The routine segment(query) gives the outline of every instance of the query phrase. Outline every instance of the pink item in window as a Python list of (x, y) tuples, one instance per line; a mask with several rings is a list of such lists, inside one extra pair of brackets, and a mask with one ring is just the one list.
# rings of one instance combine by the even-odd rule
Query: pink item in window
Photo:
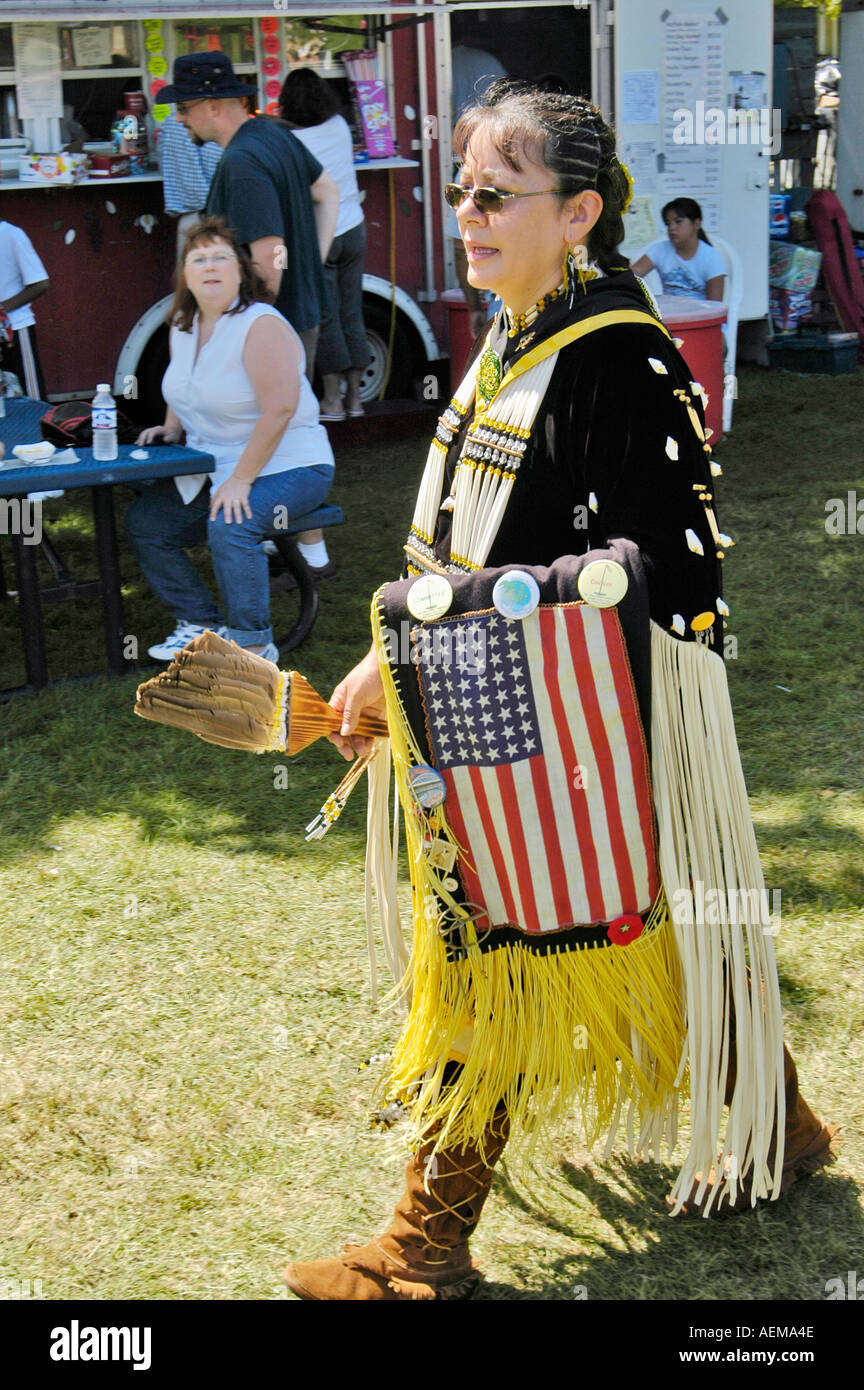
[(381, 158), (395, 155), (395, 148), (391, 129), (384, 82), (379, 79), (355, 81), (354, 86), (363, 125), (366, 146), (371, 158)]

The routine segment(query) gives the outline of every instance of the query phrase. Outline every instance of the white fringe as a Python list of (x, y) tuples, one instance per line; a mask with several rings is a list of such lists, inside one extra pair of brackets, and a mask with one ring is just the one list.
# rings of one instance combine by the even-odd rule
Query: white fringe
[[(770, 919), (757, 905), (765, 903), (764, 883), (738, 750), (722, 658), (700, 643), (676, 640), (652, 622), (651, 641), (652, 703), (652, 783), (658, 824), (661, 876), (671, 911), (683, 970), (687, 1034), (681, 1072), (690, 1064), (691, 1144), (671, 1194), (677, 1213), (699, 1174), (696, 1201), (704, 1199), (710, 1170), (726, 1174), (730, 1200), (735, 1201), (739, 1182), (752, 1171), (752, 1200), (780, 1194), (785, 1114), (782, 1018)], [(723, 1141), (720, 1136), (729, 1056), (730, 1003), (734, 1010), (737, 1062), (737, 1076)], [(707, 923), (695, 921), (694, 893), (698, 885), (719, 919)], [(707, 1217), (719, 1189), (715, 1182), (703, 1206)], [(776, 1130), (777, 1147), (771, 1172), (768, 1150)]]
[[(374, 928), (373, 885), (377, 901), (386, 961), (393, 979), (399, 987), (406, 978), (409, 964), (409, 950), (404, 938), (397, 896), (399, 831), (399, 799), (394, 794), (394, 813), (391, 830), (389, 789), (391, 777), (390, 739), (383, 738), (378, 741), (377, 754), (367, 767), (368, 783), (367, 833), (365, 868), (365, 908), (367, 943), (370, 965), (370, 985), (373, 1003), (377, 1002), (378, 975)], [(398, 993), (409, 1002), (404, 987)]]

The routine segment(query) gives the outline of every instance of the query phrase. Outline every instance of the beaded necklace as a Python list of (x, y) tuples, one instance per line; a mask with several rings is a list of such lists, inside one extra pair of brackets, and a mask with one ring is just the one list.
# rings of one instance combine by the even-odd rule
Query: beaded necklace
[[(471, 365), (460, 387), (438, 421), (417, 498), (411, 529), (405, 548), (410, 573), (442, 569), (433, 549), (435, 528), (439, 510), (453, 512), (450, 560), (444, 568), (455, 573), (471, 573), (482, 568), (497, 535), (531, 432), (557, 360), (557, 351), (552, 352), (498, 392), (500, 376), (493, 389), (482, 390), (478, 379), (490, 346), (491, 330), (484, 353)], [(476, 395), (478, 403), (454, 473), (451, 495), (441, 502), (448, 449), (461, 429)], [(494, 415), (487, 412), (494, 396)]]
[(512, 339), (529, 327), (546, 308), (550, 304), (565, 293), (565, 287), (563, 280), (555, 289), (543, 296), (524, 313), (515, 314), (510, 310), (509, 306), (505, 306), (508, 323), (508, 338)]

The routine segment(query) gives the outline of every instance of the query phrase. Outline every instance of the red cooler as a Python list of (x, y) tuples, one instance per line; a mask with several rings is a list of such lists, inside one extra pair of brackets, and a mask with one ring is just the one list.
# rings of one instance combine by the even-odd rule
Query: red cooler
[(444, 291), (440, 297), (447, 307), (449, 334), (451, 370), (451, 390), (455, 391), (462, 379), (466, 363), (474, 342), (470, 327), (469, 311), (462, 288)]
[(724, 380), (724, 342), (722, 328), (727, 316), (726, 306), (720, 302), (670, 295), (658, 295), (656, 299), (664, 321), (672, 336), (682, 340), (681, 352), (691, 372), (693, 380), (702, 384), (709, 397), (706, 413), (706, 427), (713, 431), (709, 442), (713, 448), (722, 437), (722, 411)]

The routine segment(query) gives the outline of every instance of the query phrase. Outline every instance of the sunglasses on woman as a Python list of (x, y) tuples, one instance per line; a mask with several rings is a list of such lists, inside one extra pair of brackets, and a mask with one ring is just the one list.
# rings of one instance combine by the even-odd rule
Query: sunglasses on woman
[(521, 193), (505, 193), (493, 187), (482, 187), (468, 188), (456, 183), (447, 183), (444, 188), (444, 198), (451, 208), (458, 209), (466, 197), (470, 197), (480, 212), (484, 215), (502, 212), (505, 200), (523, 198), (558, 192), (557, 188)]

